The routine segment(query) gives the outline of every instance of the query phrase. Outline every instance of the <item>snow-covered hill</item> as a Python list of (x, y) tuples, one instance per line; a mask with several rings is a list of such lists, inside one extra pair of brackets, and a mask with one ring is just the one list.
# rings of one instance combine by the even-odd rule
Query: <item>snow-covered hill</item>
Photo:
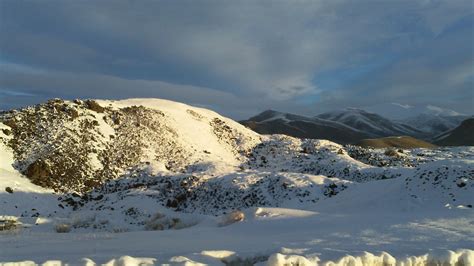
[(241, 157), (259, 142), (259, 136), (252, 131), (229, 119), (223, 117), (211, 111), (165, 100), (154, 100), (133, 99), (124, 101), (78, 101), (70, 102), (59, 100), (52, 100), (44, 104), (4, 113), (0, 117), (0, 122), (10, 128), (4, 130), (12, 139), (2, 141), (13, 149), (15, 157), (15, 167), (30, 178), (34, 183), (60, 191), (83, 191), (102, 183), (106, 180), (120, 176), (129, 168), (142, 164), (150, 164), (159, 170), (183, 171), (212, 168), (217, 169), (215, 163), (224, 164), (228, 167), (237, 167), (241, 161)]
[[(54, 260), (75, 264), (91, 265), (92, 261), (111, 265), (138, 264), (202, 265), (244, 264), (279, 265), (290, 262), (304, 265), (382, 265), (413, 265), (414, 260), (423, 263), (449, 263), (463, 265), (474, 263), (474, 228), (474, 147), (398, 150), (372, 149), (348, 145), (344, 146), (327, 140), (300, 139), (283, 135), (260, 135), (229, 119), (209, 110), (158, 99), (132, 99), (120, 101), (70, 101), (53, 100), (43, 104), (0, 114), (0, 262), (21, 261), (25, 265)], [(292, 116), (272, 114), (262, 120), (293, 120)]]

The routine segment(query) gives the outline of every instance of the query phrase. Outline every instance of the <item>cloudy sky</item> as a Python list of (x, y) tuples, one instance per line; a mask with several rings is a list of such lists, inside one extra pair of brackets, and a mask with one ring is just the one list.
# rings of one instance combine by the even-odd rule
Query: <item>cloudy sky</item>
[(170, 99), (209, 108), (238, 119), (245, 118), (267, 109), (272, 109), (310, 115), (329, 110), (347, 107), (362, 107), (391, 102), (414, 105), (433, 104), (470, 114), (474, 113), (474, 5), (471, 0), (400, 0), (270, 1), (124, 1), (120, 0), (78, 1), (40, 1), (0, 0), (0, 109), (7, 109), (43, 101), (49, 98), (107, 98), (154, 97)]

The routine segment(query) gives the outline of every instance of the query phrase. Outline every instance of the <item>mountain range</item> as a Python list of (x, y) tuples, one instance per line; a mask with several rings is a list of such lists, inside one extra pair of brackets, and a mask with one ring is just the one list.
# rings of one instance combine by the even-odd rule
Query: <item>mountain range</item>
[(460, 125), (462, 121), (467, 120), (469, 116), (452, 112), (436, 113), (420, 113), (413, 116), (402, 119), (390, 119), (375, 113), (366, 111), (358, 108), (346, 108), (346, 109), (328, 112), (312, 117), (308, 117), (268, 110), (246, 120), (240, 121), (243, 124), (261, 134), (284, 134), (296, 137), (322, 139), (326, 139), (344, 144), (353, 144), (365, 139), (381, 138), (395, 136), (408, 136), (430, 142), (439, 141), (442, 135), (447, 136), (451, 130)]

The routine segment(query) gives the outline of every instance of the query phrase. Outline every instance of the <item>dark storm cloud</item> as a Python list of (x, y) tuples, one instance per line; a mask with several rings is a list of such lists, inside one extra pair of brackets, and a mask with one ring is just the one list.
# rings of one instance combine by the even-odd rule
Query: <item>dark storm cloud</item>
[[(69, 98), (82, 97), (116, 98), (133, 97), (161, 97), (209, 107), (233, 116), (241, 118), (266, 108), (313, 114), (322, 109), (375, 103), (383, 100), (400, 102), (445, 99), (452, 102), (462, 98), (462, 109), (468, 109), (472, 96), (472, 16), (472, 3), (468, 1), (297, 1), (291, 2), (259, 1), (19, 1), (0, 1), (0, 90), (36, 95), (36, 97), (0, 93), (0, 109), (20, 104), (30, 103), (52, 96)], [(329, 73), (324, 80), (319, 79), (321, 73)]]

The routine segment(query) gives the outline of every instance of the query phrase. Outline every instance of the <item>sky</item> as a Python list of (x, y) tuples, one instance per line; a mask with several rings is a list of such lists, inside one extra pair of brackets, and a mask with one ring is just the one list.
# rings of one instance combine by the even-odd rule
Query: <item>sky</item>
[(348, 107), (364, 107), (396, 102), (405, 105), (434, 105), (474, 115), (474, 3), (470, 0), (396, 0), (270, 1), (189, 1), (125, 1), (121, 0), (43, 1), (0, 0), (0, 109), (9, 109), (42, 102), (50, 98), (91, 98), (112, 99), (154, 97), (178, 101), (211, 109), (236, 119), (245, 119), (267, 109), (307, 115)]

